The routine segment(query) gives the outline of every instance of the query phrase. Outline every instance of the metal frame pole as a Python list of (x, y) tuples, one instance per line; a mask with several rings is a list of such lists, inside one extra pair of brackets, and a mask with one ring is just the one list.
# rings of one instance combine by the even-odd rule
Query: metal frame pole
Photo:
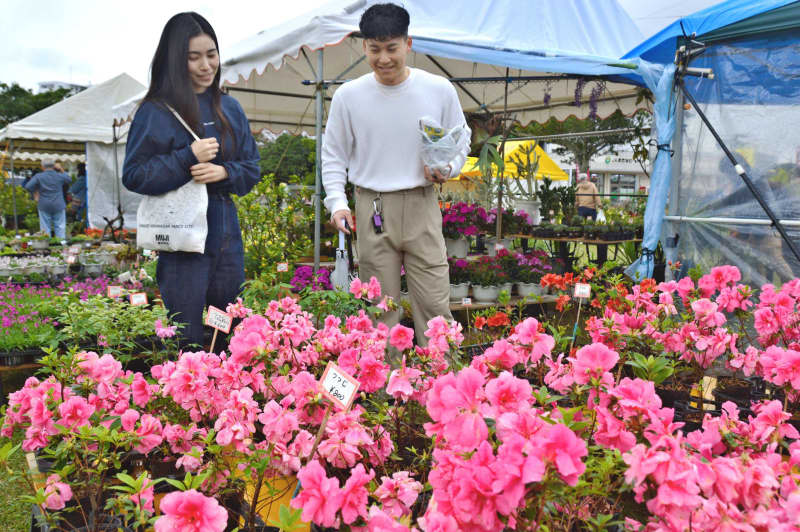
[(322, 124), (324, 111), (324, 94), (323, 71), (324, 62), (323, 49), (318, 49), (316, 80), (315, 142), (316, 148), (315, 180), (314, 205), (315, 212), (314, 235), (314, 272), (318, 272), (320, 261), (321, 223), (321, 194), (322, 190), (321, 177)]
[(690, 102), (692, 106), (711, 133), (735, 169), (766, 214), (770, 220), (772, 225), (776, 228), (782, 238), (788, 245), (796, 259), (800, 262), (800, 252), (777, 217), (764, 199), (761, 194), (756, 188), (744, 169), (735, 158), (699, 106), (694, 98), (684, 84), (683, 79), (679, 79), (678, 83), (683, 93)]
[(13, 207), (14, 227), (15, 233), (15, 237), (18, 233), (18, 218), (17, 207), (16, 188), (16, 184), (14, 176), (14, 154), (13, 139), (9, 141), (10, 167), (10, 180), (12, 188)]

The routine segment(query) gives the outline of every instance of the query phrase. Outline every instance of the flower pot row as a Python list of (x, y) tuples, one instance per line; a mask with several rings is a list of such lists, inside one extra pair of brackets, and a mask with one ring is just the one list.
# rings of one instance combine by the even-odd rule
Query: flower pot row
[(450, 301), (460, 301), (469, 296), (471, 287), (472, 298), (475, 302), (484, 303), (491, 303), (497, 301), (501, 291), (506, 290), (510, 295), (515, 293), (521, 297), (538, 296), (545, 294), (546, 290), (537, 283), (529, 283), (519, 282), (513, 283), (509, 282), (501, 285), (489, 286), (473, 285), (467, 282), (450, 285)]

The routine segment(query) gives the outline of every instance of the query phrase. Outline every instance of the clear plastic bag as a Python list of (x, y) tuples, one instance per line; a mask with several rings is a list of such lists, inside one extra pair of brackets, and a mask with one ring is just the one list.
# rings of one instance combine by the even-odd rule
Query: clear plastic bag
[(419, 120), (419, 129), (422, 139), (422, 147), (421, 154), (423, 163), (433, 171), (437, 170), (446, 175), (448, 164), (459, 154), (463, 137), (466, 133), (466, 129), (463, 124), (446, 131), (435, 119), (426, 116)]

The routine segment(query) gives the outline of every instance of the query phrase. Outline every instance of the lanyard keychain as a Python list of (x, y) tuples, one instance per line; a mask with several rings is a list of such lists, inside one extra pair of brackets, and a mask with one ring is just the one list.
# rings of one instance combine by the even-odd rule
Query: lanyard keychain
[(376, 234), (381, 234), (383, 231), (382, 206), (382, 199), (379, 194), (373, 201), (373, 210), (372, 223), (374, 230)]

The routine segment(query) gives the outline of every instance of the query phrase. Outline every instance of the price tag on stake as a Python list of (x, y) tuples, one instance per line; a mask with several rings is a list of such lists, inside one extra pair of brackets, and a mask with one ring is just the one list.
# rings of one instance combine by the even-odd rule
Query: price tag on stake
[(574, 295), (576, 298), (580, 298), (589, 299), (591, 292), (591, 285), (583, 283), (576, 283), (574, 290)]
[(114, 299), (118, 298), (122, 296), (122, 287), (117, 285), (110, 285), (108, 286), (107, 287), (107, 293), (108, 297)]
[(277, 263), (277, 272), (288, 272), (288, 263), (286, 262), (281, 262)]
[(358, 381), (340, 368), (335, 363), (329, 362), (320, 380), (319, 384), (322, 394), (336, 405), (346, 411), (350, 408), (360, 385)]
[(133, 279), (129, 271), (127, 271), (122, 273), (117, 276), (117, 281), (121, 283), (124, 283), (129, 282)]
[(146, 293), (142, 292), (137, 292), (139, 293), (134, 293), (129, 295), (129, 301), (132, 306), (139, 306), (146, 305), (148, 301), (147, 302), (147, 297)]
[(229, 333), (232, 323), (233, 317), (221, 310), (215, 307), (210, 305), (207, 310), (205, 324), (225, 333)]
[(76, 256), (74, 255), (70, 255), (66, 257), (66, 263), (71, 265), (76, 263)]
[(472, 301), (470, 297), (466, 297), (462, 298), (462, 305), (467, 306), (468, 306), (472, 305)]

